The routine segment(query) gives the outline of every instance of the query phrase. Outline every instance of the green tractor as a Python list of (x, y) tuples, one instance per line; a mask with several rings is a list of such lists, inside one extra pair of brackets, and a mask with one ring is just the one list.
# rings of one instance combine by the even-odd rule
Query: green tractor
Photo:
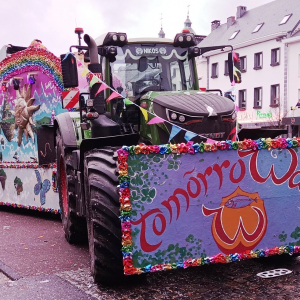
[[(118, 189), (118, 163), (116, 150), (125, 145), (178, 143), (186, 142), (184, 133), (179, 133), (169, 141), (170, 133), (173, 125), (198, 135), (191, 139), (196, 142), (210, 138), (214, 140), (230, 139), (230, 134), (236, 125), (235, 103), (230, 99), (214, 93), (199, 90), (195, 58), (207, 51), (229, 47), (198, 48), (193, 33), (185, 32), (177, 34), (174, 40), (163, 38), (148, 38), (128, 39), (125, 33), (110, 32), (94, 40), (87, 34), (83, 36), (87, 46), (77, 45), (72, 47), (84, 53), (84, 59), (90, 72), (97, 75), (109, 88), (98, 93), (101, 83), (98, 82), (91, 86), (88, 93), (81, 92), (79, 99), (79, 111), (62, 113), (55, 118), (58, 189), (63, 227), (67, 241), (71, 243), (81, 242), (88, 238), (91, 261), (91, 269), (95, 282), (120, 283), (124, 278), (121, 247), (122, 236), (119, 215), (120, 207)], [(74, 56), (63, 54), (61, 60), (64, 84), (65, 88), (78, 87), (77, 63)], [(158, 116), (167, 122), (152, 125), (148, 125), (140, 108), (153, 114), (148, 114), (149, 119)], [(233, 80), (232, 48), (229, 54), (231, 80)], [(117, 97), (107, 103), (113, 89), (123, 97)], [(125, 97), (135, 104), (124, 101)], [(79, 38), (82, 31), (78, 30)]]

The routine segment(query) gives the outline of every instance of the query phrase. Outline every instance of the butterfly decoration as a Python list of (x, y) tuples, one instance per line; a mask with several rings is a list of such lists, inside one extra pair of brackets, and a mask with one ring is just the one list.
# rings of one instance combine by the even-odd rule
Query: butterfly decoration
[(49, 190), (51, 186), (50, 181), (47, 179), (46, 178), (43, 182), (40, 173), (38, 170), (35, 170), (36, 177), (38, 182), (34, 187), (34, 194), (36, 195), (40, 194), (40, 199), (41, 205), (44, 205), (46, 200), (46, 194)]

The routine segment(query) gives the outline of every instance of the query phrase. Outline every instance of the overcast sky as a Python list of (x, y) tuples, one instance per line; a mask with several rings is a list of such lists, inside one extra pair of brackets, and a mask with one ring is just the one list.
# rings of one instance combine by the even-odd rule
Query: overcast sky
[(272, 1), (271, 0), (174, 0), (80, 0), (2, 0), (2, 6), (0, 10), (1, 46), (7, 44), (22, 46), (28, 46), (33, 39), (40, 39), (48, 49), (57, 55), (68, 52), (69, 46), (79, 43), (74, 31), (75, 27), (81, 27), (94, 38), (109, 31), (125, 32), (130, 37), (157, 37), (160, 27), (161, 12), (163, 16), (163, 28), (168, 38), (174, 38), (175, 34), (181, 31), (187, 15), (187, 6), (190, 5), (190, 18), (192, 22), (192, 27), (197, 34), (206, 35), (210, 34), (210, 23), (214, 20), (220, 20), (221, 24), (226, 22), (227, 17), (236, 15), (236, 7), (240, 5), (246, 6), (248, 10)]

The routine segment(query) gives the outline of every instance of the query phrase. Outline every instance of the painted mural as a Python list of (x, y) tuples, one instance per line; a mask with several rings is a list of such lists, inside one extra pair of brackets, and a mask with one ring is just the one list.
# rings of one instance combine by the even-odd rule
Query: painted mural
[(27, 49), (13, 54), (0, 62), (0, 180), (1, 184), (0, 193), (0, 205), (8, 205), (58, 212), (59, 208), (57, 190), (55, 181), (56, 173), (54, 141), (53, 123), (54, 116), (67, 110), (62, 109), (61, 96), (63, 88), (60, 64), (60, 60), (45, 48), (40, 41), (35, 40)]
[[(120, 194), (123, 246), (124, 268), (126, 275), (200, 265), (212, 262), (226, 262), (255, 257), (260, 257), (275, 254), (300, 252), (300, 236), (300, 182), (299, 141), (290, 139), (267, 140), (263, 139), (256, 141), (233, 142), (229, 141), (213, 144), (189, 145), (184, 144), (180, 145), (144, 146), (123, 147), (119, 152), (120, 174)], [(180, 153), (179, 146), (185, 149)]]

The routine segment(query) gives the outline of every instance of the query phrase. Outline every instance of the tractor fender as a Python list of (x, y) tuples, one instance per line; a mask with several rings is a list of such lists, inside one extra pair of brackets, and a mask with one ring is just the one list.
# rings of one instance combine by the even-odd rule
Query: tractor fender
[(62, 113), (56, 116), (55, 119), (54, 123), (54, 127), (55, 133), (58, 128), (59, 128), (61, 134), (63, 145), (66, 147), (77, 148), (76, 138), (72, 120), (70, 115), (69, 112), (65, 112), (67, 113)]

